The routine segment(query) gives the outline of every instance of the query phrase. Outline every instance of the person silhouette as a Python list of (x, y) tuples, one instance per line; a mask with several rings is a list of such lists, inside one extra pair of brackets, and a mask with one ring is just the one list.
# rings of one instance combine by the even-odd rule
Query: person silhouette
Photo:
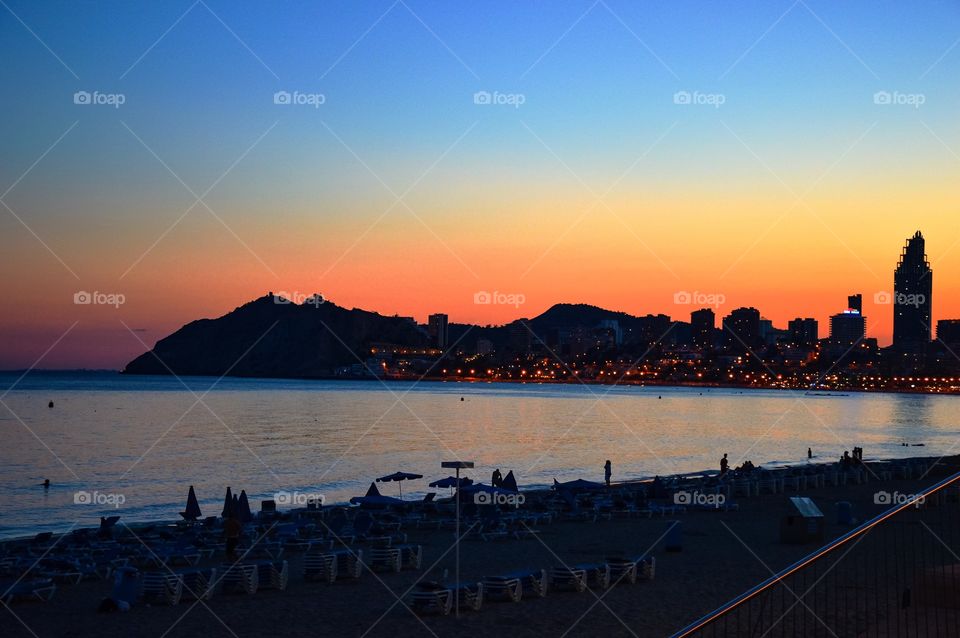
[(604, 468), (605, 482), (608, 487), (610, 486), (611, 477), (612, 473), (612, 465), (609, 459), (605, 463)]
[(807, 457), (808, 459), (812, 459), (812, 449), (808, 447), (807, 453)]
[(50, 485), (50, 481), (49, 479), (45, 479), (42, 485), (44, 488), (45, 489), (49, 489)]
[(495, 487), (501, 487), (503, 479), (501, 472), (499, 468), (496, 468), (492, 474), (491, 479), (491, 485)]
[(720, 462), (720, 474), (722, 475), (726, 474), (729, 468), (728, 456), (725, 452)]

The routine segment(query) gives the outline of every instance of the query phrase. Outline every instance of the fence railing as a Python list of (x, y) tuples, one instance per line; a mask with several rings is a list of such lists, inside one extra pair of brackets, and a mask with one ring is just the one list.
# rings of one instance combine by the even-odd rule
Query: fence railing
[(722, 636), (751, 637), (802, 636), (841, 638), (871, 636), (960, 636), (960, 476), (958, 472), (916, 494), (903, 498), (889, 509), (805, 557), (674, 634), (673, 638)]

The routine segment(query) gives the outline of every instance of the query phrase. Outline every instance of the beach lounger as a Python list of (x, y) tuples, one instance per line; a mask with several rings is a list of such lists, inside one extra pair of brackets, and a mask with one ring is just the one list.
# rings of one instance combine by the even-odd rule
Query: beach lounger
[(337, 578), (337, 569), (338, 561), (336, 556), (330, 553), (320, 553), (308, 552), (304, 557), (304, 580), (309, 581), (316, 581), (321, 580), (333, 583)]
[(587, 579), (586, 570), (574, 567), (558, 566), (560, 567), (554, 567), (551, 573), (550, 583), (552, 588), (560, 590), (571, 590), (579, 593), (584, 591), (587, 586)]
[(481, 609), (484, 596), (484, 587), (482, 583), (478, 582), (466, 582), (462, 583), (457, 583), (449, 586), (458, 600), (460, 609), (468, 609), (478, 611)]
[(442, 615), (449, 615), (453, 602), (453, 590), (437, 586), (423, 585), (419, 585), (410, 593), (409, 600), (409, 606), (416, 613), (438, 613)]
[(420, 569), (422, 562), (422, 546), (417, 544), (401, 544), (394, 547), (399, 550), (401, 554), (401, 569)]
[(53, 596), (56, 591), (56, 585), (51, 578), (39, 578), (37, 579), (25, 579), (18, 581), (0, 582), (0, 600), (5, 604), (9, 604), (17, 600), (31, 600), (45, 602), (49, 601)]
[[(515, 594), (521, 597), (525, 595), (539, 597), (544, 597), (547, 592), (548, 583), (546, 570), (530, 570), (515, 572), (500, 576), (486, 577), (483, 582), (485, 588), (490, 595), (505, 594), (512, 600)], [(515, 590), (514, 582), (519, 584)]]
[(608, 564), (604, 563), (593, 563), (589, 564), (580, 564), (572, 566), (575, 569), (579, 569), (585, 572), (586, 583), (589, 588), (602, 590), (607, 589), (610, 585), (610, 568)]
[(374, 571), (388, 571), (399, 572), (401, 569), (401, 553), (400, 549), (387, 547), (380, 547), (369, 550), (368, 554), (369, 558), (367, 564), (370, 569)]
[(209, 600), (213, 596), (217, 580), (216, 576), (217, 572), (216, 568), (186, 568), (175, 571), (175, 573), (180, 576), (183, 583), (183, 597), (196, 600)]
[(259, 586), (259, 572), (256, 565), (242, 564), (221, 564), (218, 570), (218, 579), (220, 583), (221, 591), (227, 593), (234, 593), (255, 594)]
[(493, 599), (497, 599), (508, 600), (512, 602), (520, 602), (523, 592), (521, 580), (517, 577), (496, 576), (494, 577), (485, 577), (482, 583), (485, 592), (488, 598)]
[(635, 584), (637, 580), (637, 576), (638, 568), (637, 561), (630, 559), (619, 557), (615, 557), (606, 559), (609, 569), (610, 584), (614, 585), (621, 584)]
[(183, 581), (179, 575), (168, 572), (143, 572), (141, 582), (141, 599), (148, 603), (161, 603), (171, 605), (175, 605), (179, 603), (182, 595)]
[(362, 550), (353, 551), (348, 549), (340, 549), (329, 553), (337, 559), (337, 579), (347, 578), (356, 579), (360, 577), (363, 564), (362, 560), (363, 554)]
[(286, 589), (289, 578), (289, 569), (287, 560), (279, 561), (264, 560), (251, 562), (247, 563), (256, 566), (258, 573), (258, 589), (276, 589), (282, 591)]

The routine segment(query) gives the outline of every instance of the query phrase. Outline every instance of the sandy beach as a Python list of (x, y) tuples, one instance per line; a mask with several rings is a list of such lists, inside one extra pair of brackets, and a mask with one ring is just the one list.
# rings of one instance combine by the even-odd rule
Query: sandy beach
[[(452, 530), (404, 528), (408, 542), (423, 546), (422, 569), (396, 573), (363, 571), (359, 579), (325, 583), (303, 581), (303, 553), (286, 550), (280, 559), (288, 561), (290, 580), (286, 591), (262, 590), (253, 595), (217, 594), (208, 601), (185, 600), (174, 606), (137, 604), (127, 613), (97, 613), (97, 606), (111, 591), (110, 580), (86, 580), (76, 585), (59, 585), (51, 602), (16, 602), (0, 611), (0, 634), (11, 637), (131, 635), (142, 636), (250, 636), (267, 635), (420, 636), (478, 635), (491, 632), (513, 636), (668, 635), (814, 550), (818, 543), (793, 545), (779, 542), (778, 521), (793, 510), (787, 494), (769, 494), (736, 497), (737, 511), (688, 510), (681, 513), (590, 521), (557, 521), (539, 526), (528, 538), (501, 540), (463, 539), (460, 548), (460, 581), (479, 581), (486, 575), (601, 561), (611, 556), (653, 555), (656, 560), (655, 578), (599, 591), (549, 591), (546, 596), (517, 603), (485, 601), (480, 611), (462, 610), (460, 617), (414, 614), (405, 602), (418, 581), (453, 579), (457, 569)], [(825, 515), (825, 538), (832, 539), (852, 529), (837, 523), (837, 502), (849, 502), (860, 522), (884, 511), (885, 506), (874, 503), (877, 490), (911, 494), (956, 470), (960, 458), (945, 459), (923, 480), (894, 478), (879, 483), (872, 477), (866, 483), (811, 488), (798, 492), (813, 499)], [(682, 552), (664, 552), (664, 534), (674, 519), (682, 524)], [(224, 561), (221, 555), (203, 561), (215, 566)]]

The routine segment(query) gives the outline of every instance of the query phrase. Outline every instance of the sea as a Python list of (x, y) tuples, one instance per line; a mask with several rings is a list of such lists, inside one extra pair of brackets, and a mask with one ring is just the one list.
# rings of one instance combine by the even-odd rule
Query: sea
[(429, 492), (448, 495), (447, 488), (430, 488), (428, 484), (453, 472), (440, 466), (443, 461), (472, 461), (476, 467), (463, 475), (488, 483), (493, 470), (513, 471), (522, 490), (578, 478), (602, 481), (605, 461), (611, 460), (614, 481), (715, 470), (725, 452), (733, 468), (746, 460), (765, 467), (806, 464), (808, 447), (819, 462), (835, 460), (846, 450), (861, 446), (867, 459), (946, 455), (960, 450), (960, 397), (918, 394), (852, 393), (845, 395), (810, 395), (800, 391), (714, 388), (497, 383), (291, 380), (120, 375), (114, 372), (0, 373), (0, 484), (4, 496), (0, 514), (0, 539), (98, 525), (100, 516), (118, 515), (126, 523), (177, 519), (192, 484), (204, 515), (220, 515), (225, 489), (246, 490), (254, 512), (262, 500), (279, 498), (281, 509), (322, 497), (328, 505), (364, 494), (376, 478), (399, 471), (423, 475), (421, 479), (375, 484), (383, 494), (417, 500)]

